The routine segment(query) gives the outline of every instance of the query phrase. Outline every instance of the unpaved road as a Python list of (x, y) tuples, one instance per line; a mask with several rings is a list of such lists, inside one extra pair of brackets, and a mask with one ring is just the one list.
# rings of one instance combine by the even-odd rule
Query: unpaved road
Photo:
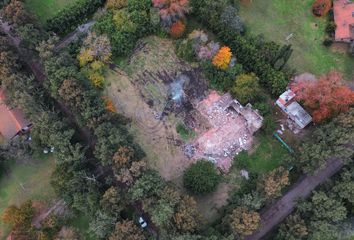
[(340, 159), (336, 158), (332, 158), (327, 162), (327, 166), (323, 169), (319, 171), (316, 175), (312, 176), (304, 176), (296, 183), (293, 186), (283, 197), (262, 212), (261, 213), (261, 225), (259, 229), (253, 234), (244, 239), (246, 240), (258, 240), (264, 237), (287, 217), (294, 209), (299, 199), (305, 199), (310, 196), (310, 195), (315, 188), (324, 182), (331, 177), (341, 169), (344, 165)]

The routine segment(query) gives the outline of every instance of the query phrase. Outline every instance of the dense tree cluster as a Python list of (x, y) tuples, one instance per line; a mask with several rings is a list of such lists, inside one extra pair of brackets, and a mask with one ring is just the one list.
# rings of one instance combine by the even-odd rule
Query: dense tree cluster
[(78, 0), (69, 6), (60, 11), (53, 17), (48, 20), (46, 26), (48, 30), (62, 35), (69, 32), (85, 21), (90, 15), (94, 14), (97, 9), (102, 6), (106, 2), (103, 0)]
[(327, 160), (331, 158), (339, 158), (346, 163), (351, 162), (354, 154), (353, 144), (352, 144), (354, 137), (354, 110), (352, 107), (348, 112), (340, 115), (331, 122), (316, 129), (311, 136), (311, 140), (304, 142), (299, 149), (299, 154), (298, 163), (299, 167), (303, 169), (304, 172), (309, 173), (314, 173), (317, 169), (325, 167)]
[(98, 33), (103, 34), (107, 34), (111, 43), (112, 47), (113, 54), (117, 56), (125, 56), (129, 54), (133, 49), (138, 39), (151, 33), (155, 31), (155, 29), (151, 21), (150, 22), (151, 8), (152, 4), (150, 0), (133, 0), (127, 2), (127, 6), (122, 8), (120, 4), (117, 8), (110, 8), (107, 13), (102, 16), (95, 25), (94, 28)]

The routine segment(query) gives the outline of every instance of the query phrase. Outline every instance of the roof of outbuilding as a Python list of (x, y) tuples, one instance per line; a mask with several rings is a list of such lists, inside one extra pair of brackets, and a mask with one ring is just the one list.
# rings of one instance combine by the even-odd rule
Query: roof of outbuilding
[(3, 137), (8, 140), (11, 140), (20, 131), (24, 128), (30, 125), (30, 121), (29, 123), (24, 117), (22, 112), (18, 109), (12, 109), (7, 106), (5, 102), (5, 91), (0, 89), (0, 132)]
[(336, 22), (335, 39), (337, 41), (341, 41), (344, 39), (354, 39), (354, 2), (352, 2), (348, 0), (334, 0), (333, 5), (335, 24)]

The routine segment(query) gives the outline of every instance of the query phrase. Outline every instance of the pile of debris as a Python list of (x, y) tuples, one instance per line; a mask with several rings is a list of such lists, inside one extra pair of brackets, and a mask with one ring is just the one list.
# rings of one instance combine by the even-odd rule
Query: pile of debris
[(263, 119), (256, 110), (253, 110), (251, 105), (249, 104), (244, 107), (238, 101), (233, 99), (230, 94), (220, 95), (216, 92), (212, 91), (209, 96), (197, 104), (196, 108), (208, 121), (211, 127), (206, 131), (200, 134), (193, 144), (186, 149), (186, 155), (191, 158), (198, 159), (205, 159), (215, 163), (220, 168), (224, 171), (227, 172), (231, 166), (234, 155), (244, 150), (248, 150), (252, 145), (253, 140), (252, 136), (262, 125)]

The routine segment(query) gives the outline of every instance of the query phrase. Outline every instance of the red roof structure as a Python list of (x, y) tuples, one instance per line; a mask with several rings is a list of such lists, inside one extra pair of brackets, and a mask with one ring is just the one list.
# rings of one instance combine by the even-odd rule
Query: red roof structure
[(1, 89), (0, 90), (0, 133), (6, 140), (10, 140), (14, 138), (16, 136), (22, 131), (24, 131), (28, 130), (31, 125), (31, 123), (25, 119), (23, 113), (18, 109), (13, 109), (7, 106), (5, 102), (6, 97), (5, 95), (5, 91)]
[(333, 2), (334, 18), (336, 25), (335, 37), (335, 41), (340, 42), (349, 42), (354, 41), (354, 2), (349, 0), (334, 0)]

